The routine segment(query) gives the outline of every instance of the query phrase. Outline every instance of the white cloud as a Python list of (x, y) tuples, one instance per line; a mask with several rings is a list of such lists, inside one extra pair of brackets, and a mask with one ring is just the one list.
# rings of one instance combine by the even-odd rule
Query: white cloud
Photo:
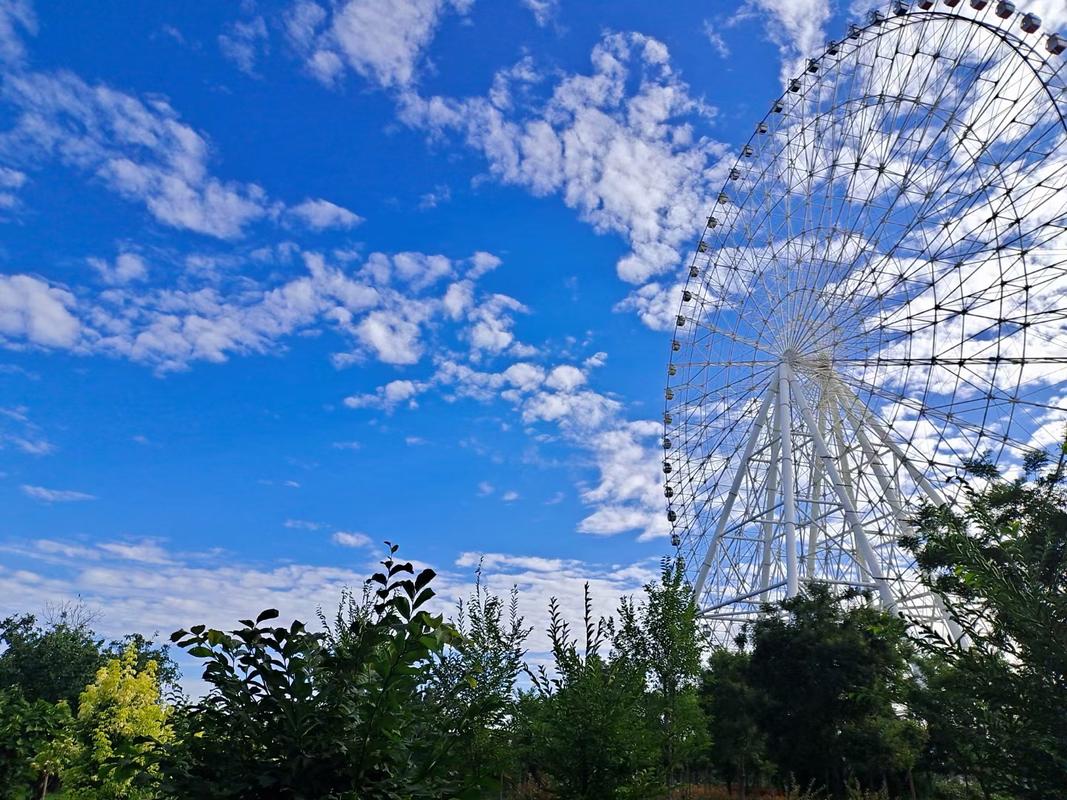
[(436, 185), (433, 190), (420, 196), (418, 206), (420, 210), (434, 209), (440, 205), (451, 200), (451, 190), (448, 185)]
[(562, 365), (556, 367), (550, 372), (546, 381), (546, 385), (554, 389), (565, 392), (569, 392), (580, 386), (586, 382), (586, 375), (579, 369), (570, 365)]
[(421, 331), (418, 324), (403, 317), (400, 311), (376, 311), (367, 315), (356, 328), (356, 335), (363, 344), (374, 352), (378, 359), (386, 363), (402, 365), (416, 363), (421, 357), (423, 351), (420, 339)]
[(24, 185), (26, 181), (26, 177), (25, 173), (4, 166), (0, 166), (0, 188), (7, 189), (17, 189)]
[(93, 495), (77, 491), (52, 489), (41, 486), (23, 484), (20, 488), (25, 495), (39, 501), (47, 503), (86, 501), (96, 499)]
[(507, 490), (501, 497), (501, 501), (508, 503), (518, 500), (520, 496), (518, 492), (513, 490)]
[(741, 16), (757, 15), (765, 18), (765, 30), (768, 37), (778, 48), (782, 57), (781, 78), (783, 84), (799, 73), (806, 59), (818, 55), (825, 41), (825, 26), (832, 14), (831, 0), (748, 0), (739, 12)]
[(267, 27), (263, 16), (258, 16), (246, 21), (238, 21), (227, 27), (227, 31), (218, 36), (218, 44), (223, 55), (236, 64), (241, 71), (251, 76), (255, 76), (255, 65), (259, 56), (269, 51)]
[(408, 380), (394, 380), (384, 386), (380, 387), (373, 393), (349, 396), (344, 399), (344, 404), (351, 409), (370, 408), (377, 408), (392, 411), (397, 405), (407, 402), (411, 408), (415, 405), (415, 398), (429, 388), (429, 384)]
[(0, 276), (0, 336), (5, 340), (25, 339), (34, 344), (51, 347), (69, 348), (75, 345), (81, 332), (81, 324), (71, 311), (76, 305), (74, 296), (68, 291), (52, 286), (40, 279), (27, 275)]
[(338, 531), (333, 534), (331, 538), (333, 542), (341, 546), (353, 548), (360, 548), (372, 546), (373, 542), (369, 537), (362, 533), (356, 532)]
[(493, 493), (495, 489), (493, 485), (487, 481), (483, 481), (478, 484), (477, 491), (479, 496), (487, 496)]
[(509, 384), (523, 391), (530, 391), (536, 388), (545, 381), (545, 370), (537, 365), (524, 362), (516, 362), (503, 371), (501, 375)]
[(100, 550), (122, 560), (150, 564), (166, 564), (171, 563), (170, 556), (159, 542), (151, 540), (143, 540), (138, 542), (107, 542), (96, 545)]
[(142, 100), (104, 85), (91, 85), (72, 73), (16, 72), (8, 76), (2, 85), (2, 98), (14, 109), (14, 125), (0, 135), (0, 153), (15, 161), (35, 162), (50, 156), (88, 176), (99, 179), (121, 195), (144, 203), (154, 218), (167, 225), (221, 238), (238, 237), (246, 225), (267, 215), (270, 209), (265, 192), (255, 184), (224, 181), (208, 173), (209, 143), (191, 127), (181, 122), (173, 108), (160, 98)]
[(633, 250), (616, 264), (620, 278), (637, 284), (678, 264), (681, 250), (691, 242), (714, 184), (725, 175), (714, 161), (726, 148), (705, 138), (694, 138), (692, 118), (712, 113), (672, 71), (665, 45), (641, 34), (607, 34), (592, 52), (593, 72), (589, 75), (566, 75), (557, 82), (546, 102), (515, 108), (510, 87), (515, 80), (534, 85), (539, 79), (527, 60), (498, 74), (489, 96), (459, 99), (438, 96), (425, 99), (409, 89), (401, 97), (400, 119), (439, 136), (453, 130), (464, 136), (469, 145), (485, 154), (492, 173), (502, 182), (524, 186), (537, 196), (557, 193), (598, 231), (622, 233)]
[[(548, 370), (534, 363), (516, 362), (499, 372), (482, 372), (447, 358), (438, 358), (434, 375), (417, 386), (421, 392), (433, 387), (454, 391), (455, 396), (486, 402), (499, 398), (511, 404), (527, 426), (551, 425), (564, 440), (586, 456), (598, 475), (593, 486), (583, 484), (579, 495), (592, 512), (578, 524), (578, 531), (598, 535), (612, 535), (636, 530), (642, 540), (666, 535), (669, 531), (664, 514), (660, 464), (663, 452), (658, 449), (661, 426), (659, 422), (625, 420), (623, 403), (586, 387), (588, 376), (574, 365), (559, 365)], [(380, 387), (376, 393), (351, 398), (357, 407), (396, 407), (383, 401), (386, 387)], [(606, 354), (594, 354), (587, 369), (605, 363)], [(482, 497), (496, 490), (486, 481), (477, 489)]]
[(118, 255), (112, 264), (103, 259), (92, 257), (87, 259), (88, 263), (97, 271), (105, 282), (111, 284), (124, 284), (145, 278), (148, 273), (147, 265), (141, 256), (135, 253), (123, 252)]
[(414, 252), (402, 252), (393, 256), (392, 262), (396, 275), (415, 290), (421, 290), (452, 274), (452, 265), (450, 259), (440, 255), (430, 255)]
[(0, 5), (0, 63), (14, 64), (21, 61), (25, 55), (25, 48), (19, 34), (19, 29), (31, 34), (35, 34), (37, 29), (37, 22), (30, 0), (4, 0)]
[(473, 282), (465, 280), (450, 285), (443, 299), (444, 308), (453, 320), (459, 320), (473, 305)]
[[(446, 317), (469, 325), (452, 331), (477, 349), (495, 353), (509, 347), (516, 354), (522, 347), (512, 334), (513, 314), (526, 311), (522, 304), (500, 293), (479, 298), (469, 278), (435, 296), (429, 293), (460, 264), (496, 258), (484, 253), (458, 262), (443, 256), (410, 252), (391, 255), (374, 252), (361, 268), (353, 255), (344, 257), (345, 267), (332, 266), (318, 253), (302, 252), (304, 272), (278, 283), (275, 276), (261, 283), (239, 271), (246, 260), (239, 255), (221, 263), (212, 258), (196, 259), (204, 265), (190, 268), (179, 288), (136, 289), (128, 285), (148, 271), (143, 259), (134, 253), (121, 253), (113, 264), (97, 258), (88, 261), (112, 287), (89, 297), (90, 289), (66, 290), (29, 275), (0, 276), (0, 344), (18, 348), (26, 343), (74, 349), (78, 353), (106, 353), (153, 365), (161, 372), (183, 369), (196, 361), (224, 362), (234, 354), (277, 352), (285, 348), (285, 337), (330, 327), (349, 339), (352, 350), (333, 354), (337, 367), (359, 362), (369, 356), (388, 364), (414, 364), (422, 358), (427, 346), (424, 335), (440, 338), (438, 320)], [(254, 250), (250, 257), (288, 265), (300, 251), (294, 247), (275, 254)]]
[(544, 27), (554, 19), (558, 13), (560, 0), (522, 0), (522, 4), (533, 13), (535, 19), (538, 25)]
[[(98, 624), (102, 636), (116, 636), (135, 631), (148, 635), (197, 624), (226, 629), (266, 608), (279, 608), (283, 624), (295, 618), (314, 626), (316, 608), (334, 609), (344, 587), (359, 587), (377, 565), (368, 562), (351, 569), (295, 562), (266, 564), (243, 563), (229, 554), (161, 552), (159, 562), (129, 561), (110, 548), (78, 542), (41, 539), (2, 547), (8, 557), (0, 560), (0, 614), (42, 610), (61, 599), (79, 597), (90, 607), (104, 609)], [(518, 590), (519, 612), (534, 629), (528, 643), (531, 660), (550, 649), (545, 631), (549, 598), (557, 597), (564, 618), (576, 624), (582, 618), (584, 585), (589, 583), (596, 615), (612, 615), (621, 596), (633, 594), (658, 573), (656, 558), (628, 564), (605, 564), (540, 555), (464, 552), (450, 564), (436, 564), (434, 611), (452, 614), (456, 600), (467, 597), (473, 588), (473, 567), (483, 565), (482, 586), (503, 597), (515, 586)], [(11, 556), (26, 562), (14, 567)], [(402, 557), (418, 555), (401, 550)]]
[(491, 253), (483, 251), (476, 251), (470, 260), (471, 266), (468, 272), (468, 277), (472, 279), (476, 279), (491, 271), (496, 269), (503, 262), (500, 258)]
[(334, 449), (347, 450), (357, 450), (361, 448), (361, 443), (357, 441), (336, 441), (331, 444)]
[(22, 452), (30, 455), (39, 456), (47, 455), (55, 451), (56, 447), (42, 434), (40, 427), (31, 420), (27, 408), (23, 406), (0, 407), (0, 449), (12, 445)]
[(27, 178), (26, 174), (20, 171), (0, 165), (0, 211), (14, 208), (20, 204), (15, 192), (26, 183)]
[(314, 230), (323, 230), (333, 228), (349, 229), (363, 222), (363, 218), (347, 209), (323, 199), (308, 199), (289, 209), (289, 213), (297, 218)]
[(319, 523), (312, 521), (297, 519), (287, 519), (283, 524), (285, 528), (305, 530), (317, 530), (324, 526)]
[(654, 281), (641, 287), (619, 302), (616, 306), (616, 311), (631, 311), (636, 313), (644, 325), (655, 331), (670, 331), (675, 329), (675, 320), (681, 298), (682, 286), (679, 282), (665, 285)]
[(1045, 32), (1053, 32), (1067, 25), (1067, 5), (1061, 0), (1027, 0), (1024, 6), (1020, 3), (1021, 11), (1035, 13), (1041, 18)]
[(716, 27), (711, 21), (705, 20), (704, 25), (704, 33), (712, 47), (720, 58), (726, 59), (730, 57), (730, 50), (723, 37)]
[(328, 85), (333, 83), (346, 65), (364, 77), (384, 87), (402, 87), (412, 83), (424, 52), (432, 40), (442, 16), (450, 6), (461, 13), (466, 11), (471, 3), (459, 0), (449, 3), (442, 0), (347, 0), (329, 11), (314, 3), (300, 2), (294, 5), (287, 18), (287, 30), (291, 43), (302, 54), (311, 73)]

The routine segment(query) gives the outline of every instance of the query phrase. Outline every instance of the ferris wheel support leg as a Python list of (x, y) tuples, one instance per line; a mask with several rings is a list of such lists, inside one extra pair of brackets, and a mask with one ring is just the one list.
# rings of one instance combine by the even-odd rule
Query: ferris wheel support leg
[[(849, 488), (855, 485), (848, 457), (849, 449), (846, 445), (843, 433), (843, 421), (839, 415), (834, 415), (831, 424), (831, 433), (837, 448), (839, 474), (841, 479), (841, 486), (851, 504), (852, 508), (857, 508), (856, 497)], [(851, 552), (852, 557), (862, 571), (869, 575), (873, 574), (873, 568), (866, 561), (862, 546), (853, 528), (853, 548)]]
[(798, 592), (798, 566), (796, 532), (796, 508), (794, 463), (792, 445), (792, 424), (790, 400), (791, 393), (790, 370), (789, 365), (783, 361), (779, 369), (777, 401), (777, 425), (779, 433), (781, 464), (781, 475), (783, 510), (783, 522), (786, 552), (786, 573), (787, 597), (795, 597)]
[[(760, 581), (761, 591), (760, 599), (765, 603), (768, 599), (772, 558), (772, 544), (774, 528), (774, 522), (771, 515), (772, 511), (776, 504), (778, 468), (779, 441), (772, 441), (765, 497), (765, 511), (762, 526), (762, 551)], [(773, 435), (777, 438), (777, 425), (774, 425)]]
[(946, 501), (941, 493), (912, 462), (895, 442), (893, 442), (887, 431), (873, 415), (869, 415), (865, 420), (858, 420), (854, 405), (862, 405), (862, 401), (851, 389), (839, 380), (835, 380), (836, 387), (851, 401), (845, 404), (843, 397), (841, 404), (853, 427), (857, 428), (865, 423), (876, 435), (882, 444), (889, 448), (894, 455), (908, 472), (912, 479), (924, 493), (933, 505), (938, 506), (944, 505)]
[[(861, 425), (854, 425), (858, 440), (867, 460), (870, 464), (881, 489), (889, 505), (899, 528), (904, 535), (909, 536), (913, 534), (913, 529), (905, 514), (902, 501), (894, 483), (878, 457), (872, 444)], [(968, 645), (969, 641), (957, 622), (947, 611), (940, 597), (935, 592), (928, 592), (938, 615), (947, 628), (954, 641), (963, 642), (964, 646)]]
[(714, 560), (719, 543), (727, 525), (743, 479), (757, 442), (768, 417), (768, 412), (777, 390), (771, 385), (761, 406), (735, 475), (703, 562), (694, 585), (694, 595), (700, 598), (707, 575)]
[[(822, 516), (820, 512), (817, 521), (813, 520), (809, 521), (808, 542), (806, 556), (805, 577), (809, 580), (814, 579), (816, 572), (816, 550), (822, 526)], [(811, 498), (817, 501), (822, 501), (822, 467), (821, 460), (816, 456), (811, 464), (812, 482)], [(822, 424), (822, 413), (817, 411), (817, 424)]]
[[(802, 392), (797, 391), (792, 394), (811, 435), (818, 455), (823, 461), (826, 472), (842, 506), (845, 518), (852, 530), (858, 546), (862, 554), (862, 560), (866, 562), (868, 573), (878, 588), (880, 601), (884, 608), (892, 611), (895, 607), (895, 600), (885, 577), (880, 572), (876, 555), (867, 537), (855, 507), (834, 464), (822, 433), (816, 425), (812, 413)], [(791, 372), (787, 365), (783, 365), (785, 378), (790, 382)]]

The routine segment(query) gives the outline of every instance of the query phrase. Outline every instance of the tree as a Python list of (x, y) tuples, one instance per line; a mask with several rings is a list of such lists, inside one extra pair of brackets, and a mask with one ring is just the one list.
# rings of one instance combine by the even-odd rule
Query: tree
[(614, 633), (610, 622), (602, 618), (594, 623), (588, 584), (585, 588), (584, 647), (580, 651), (577, 639), (571, 637), (569, 625), (563, 621), (556, 599), (551, 599), (549, 630), (555, 674), (550, 676), (544, 666), (530, 672), (537, 700), (527, 696), (519, 705), (525, 714), (519, 737), (526, 745), (527, 765), (536, 772), (554, 796), (568, 800), (651, 797), (659, 783), (656, 740), (644, 706), (645, 684), (644, 664), (634, 659), (601, 654)]
[(701, 705), (706, 715), (710, 733), (709, 757), (713, 766), (732, 792), (734, 783), (738, 785), (742, 800), (746, 797), (747, 791), (770, 766), (766, 759), (765, 737), (759, 725), (761, 693), (752, 686), (749, 679), (750, 655), (744, 651), (719, 648), (711, 652), (707, 669), (703, 672), (700, 693)]
[(54, 757), (55, 748), (54, 743), (64, 739), (72, 718), (66, 702), (55, 704), (42, 700), (27, 701), (18, 687), (0, 689), (0, 800), (35, 800), (46, 795), (50, 787), (54, 784), (59, 765)]
[(929, 689), (924, 699), (937, 761), (978, 779), (984, 792), (1003, 791), (1023, 798), (1045, 798), (1061, 794), (1067, 782), (1067, 501), (1064, 448), (1054, 458), (1040, 451), (1024, 457), (1022, 476), (1007, 481), (987, 458), (966, 464), (961, 480), (967, 504), (960, 514), (947, 507), (926, 507), (920, 512), (915, 536), (902, 542), (915, 553), (924, 580), (940, 597), (966, 635), (952, 640), (928, 629), (922, 641), (928, 656), (924, 670)]
[(806, 592), (780, 602), (781, 614), (768, 614), (752, 624), (749, 633), (752, 644), (749, 677), (752, 685), (763, 694), (759, 723), (767, 741), (769, 755), (785, 777), (794, 779), (804, 786), (822, 787), (840, 796), (851, 780), (868, 789), (905, 782), (922, 746), (922, 727), (897, 712), (909, 688), (908, 665), (911, 653), (903, 621), (870, 605), (869, 596), (850, 589), (838, 596), (824, 586), (811, 583)]
[(524, 643), (530, 632), (519, 613), (517, 589), (512, 588), (508, 604), (485, 588), (479, 566), (474, 590), (466, 602), (459, 601), (454, 625), (462, 637), (462, 647), (448, 648), (431, 665), (428, 694), (441, 696), (453, 691), (452, 702), (443, 705), (443, 713), (459, 720), (466, 717), (470, 733), (458, 742), (456, 752), (465, 773), (480, 783), (503, 780), (505, 774), (514, 775), (517, 767), (516, 753), (512, 745), (512, 723), (515, 717), (515, 686), (524, 666)]
[(45, 627), (38, 626), (36, 616), (27, 614), (8, 617), (0, 622), (0, 641), (5, 646), (0, 656), (0, 687), (18, 687), (28, 701), (43, 700), (49, 703), (66, 702), (75, 709), (79, 695), (92, 680), (102, 661), (101, 652), (102, 642), (97, 639), (85, 618), (61, 612), (53, 622)]
[(64, 764), (60, 773), (65, 797), (75, 800), (149, 799), (155, 795), (143, 788), (144, 777), (159, 775), (154, 746), (171, 740), (174, 732), (168, 722), (171, 710), (162, 703), (157, 662), (151, 659), (143, 660), (143, 666), (138, 668), (143, 656), (136, 643), (130, 643), (119, 658), (112, 659), (97, 672), (95, 680), (80, 695), (77, 715), (71, 730), (71, 743), (65, 756), (53, 759)]
[(34, 615), (25, 614), (10, 616), (0, 621), (0, 642), (4, 646), (0, 656), (0, 687), (18, 686), (27, 700), (43, 700), (53, 704), (64, 700), (76, 711), (80, 695), (102, 666), (114, 658), (119, 658), (131, 644), (136, 648), (138, 670), (143, 669), (149, 660), (157, 663), (157, 674), (165, 687), (176, 688), (179, 673), (166, 645), (162, 646), (140, 634), (131, 634), (109, 643), (98, 637), (91, 627), (95, 617), (82, 603), (65, 604), (51, 610), (43, 627)]
[[(429, 665), (449, 647), (462, 647), (460, 632), (423, 608), (432, 597), (433, 569), (415, 574), (411, 563), (395, 561), (393, 545), (381, 571), (372, 576), (362, 598), (346, 592), (336, 616), (323, 633), (310, 633), (298, 620), (285, 627), (269, 625), (280, 614), (271, 608), (229, 633), (200, 626), (176, 632), (172, 638), (192, 656), (204, 660), (204, 679), (211, 687), (207, 696), (177, 720), (181, 740), (164, 754), (166, 776), (160, 791), (174, 797), (261, 799), (347, 797), (363, 800), (458, 797), (474, 788), (457, 764), (454, 752), (457, 742), (469, 733), (468, 718), (442, 713), (459, 691), (459, 686), (440, 686), (428, 693)], [(462, 675), (463, 684), (476, 678)]]
[(685, 576), (684, 562), (678, 558), (662, 561), (660, 580), (645, 585), (645, 600), (639, 606), (629, 598), (623, 598), (619, 610), (620, 626), (614, 641), (616, 659), (631, 658), (636, 667), (644, 672), (651, 690), (645, 699), (648, 717), (657, 722), (657, 737), (660, 743), (662, 767), (669, 786), (673, 786), (682, 767), (707, 745), (706, 728), (696, 689), (700, 671), (703, 642), (697, 624), (697, 604)]

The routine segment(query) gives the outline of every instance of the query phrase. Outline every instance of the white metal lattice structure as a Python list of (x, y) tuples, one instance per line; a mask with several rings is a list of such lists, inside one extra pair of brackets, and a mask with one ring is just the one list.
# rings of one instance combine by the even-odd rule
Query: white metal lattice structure
[(924, 0), (894, 4), (827, 47), (785, 91), (745, 145), (707, 222), (682, 295), (671, 352), (663, 444), (668, 518), (700, 599), (703, 617), (722, 640), (759, 610), (760, 602), (794, 594), (808, 581), (869, 588), (883, 606), (918, 621), (953, 628), (937, 601), (916, 582), (912, 562), (898, 544), (918, 503), (953, 501), (945, 480), (964, 461), (986, 453), (1003, 464), (1016, 463), (1024, 451), (1062, 438), (1067, 409), (1067, 88), (1063, 37), (1039, 31), (1040, 21), (1005, 2)]

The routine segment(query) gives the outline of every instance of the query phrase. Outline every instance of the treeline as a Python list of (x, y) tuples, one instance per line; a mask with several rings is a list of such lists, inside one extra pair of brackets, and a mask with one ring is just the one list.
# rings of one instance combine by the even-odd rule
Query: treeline
[(740, 631), (735, 647), (709, 650), (700, 633), (696, 608), (680, 561), (665, 560), (661, 575), (637, 599), (623, 599), (612, 619), (595, 619), (588, 594), (581, 627), (568, 626), (554, 600), (550, 607), (548, 663), (528, 663), (528, 627), (517, 611), (517, 595), (499, 598), (479, 585), (450, 618), (431, 612), (434, 574), (399, 559), (394, 546), (362, 593), (344, 593), (337, 611), (309, 630), (298, 621), (282, 627), (271, 609), (227, 632), (196, 626), (174, 633), (172, 643), (201, 662), (208, 693), (199, 701), (181, 698), (168, 649), (138, 637), (106, 644), (91, 633), (91, 621), (63, 613), (42, 625), (25, 615), (0, 622), (0, 798), (140, 799), (397, 798), (567, 798), (876, 797), (1045, 800), (1067, 795), (1067, 504), (1062, 460), (1028, 456), (1025, 478), (1004, 481), (988, 463), (969, 465), (969, 506), (964, 515), (924, 508), (906, 545), (917, 555), (926, 584), (939, 593), (963, 629), (962, 641), (907, 627), (861, 594), (811, 586)]

